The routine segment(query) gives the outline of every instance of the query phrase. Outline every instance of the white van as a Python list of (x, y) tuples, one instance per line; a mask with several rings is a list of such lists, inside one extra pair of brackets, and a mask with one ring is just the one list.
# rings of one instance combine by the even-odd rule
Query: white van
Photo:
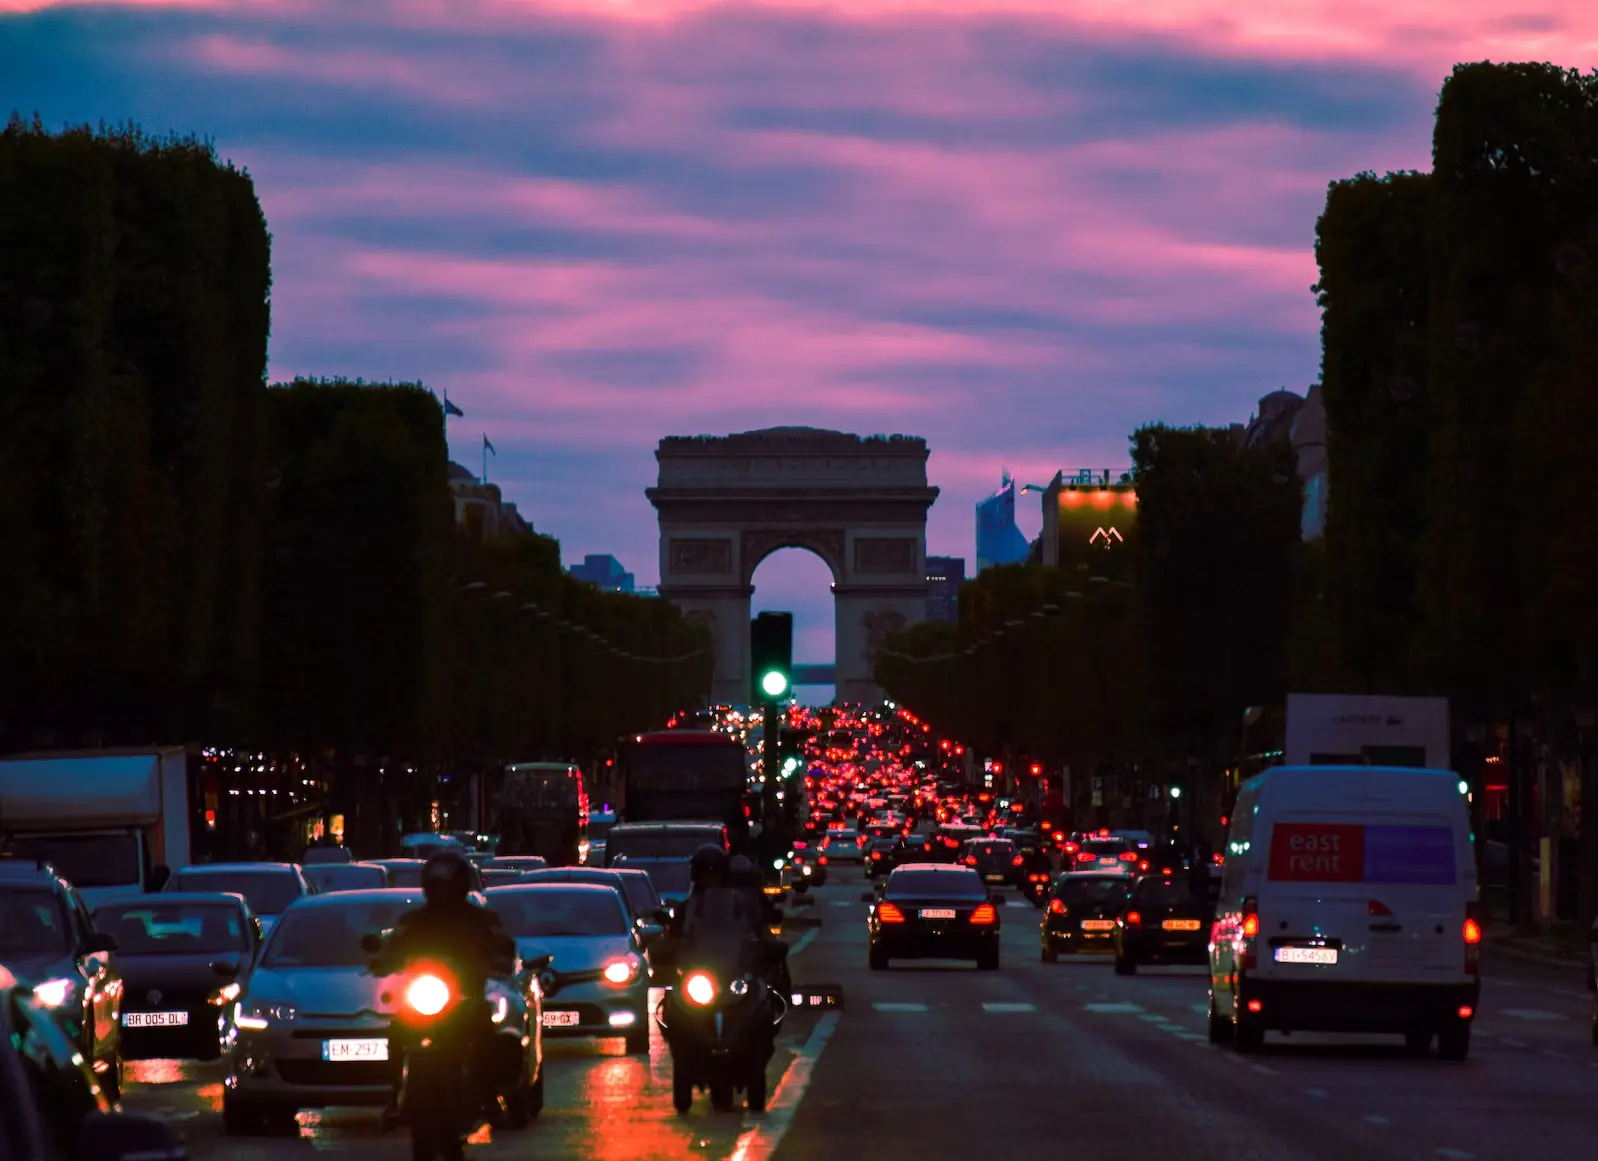
[(1257, 1052), (1267, 1030), (1403, 1034), (1412, 1052), (1427, 1052), (1435, 1035), (1443, 1059), (1465, 1059), (1479, 996), (1478, 956), (1481, 937), (1476, 869), (1465, 796), (1458, 775), (1447, 771), (1363, 766), (1282, 766), (1269, 769), (1243, 784), (1233, 813), (1210, 949), (1210, 1040)]

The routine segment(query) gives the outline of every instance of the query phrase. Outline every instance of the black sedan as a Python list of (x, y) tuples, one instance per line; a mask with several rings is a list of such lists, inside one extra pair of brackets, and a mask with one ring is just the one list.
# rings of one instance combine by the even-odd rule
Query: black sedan
[(1115, 969), (1118, 975), (1134, 975), (1139, 965), (1169, 964), (1208, 965), (1210, 932), (1215, 916), (1217, 891), (1210, 889), (1207, 874), (1201, 882), (1185, 874), (1177, 876), (1148, 875), (1138, 881), (1128, 896), (1114, 932)]
[(995, 886), (1023, 883), (1025, 873), (1023, 869), (1025, 860), (1012, 842), (1006, 839), (985, 838), (968, 841), (961, 850), (960, 862), (976, 871), (988, 885)]
[(192, 892), (121, 897), (101, 903), (93, 913), (95, 928), (117, 940), (117, 964), (125, 984), (121, 1012), (123, 1056), (132, 1059), (216, 1059), (222, 1054), (234, 1003), (242, 992), (261, 937), (259, 924), (240, 894)]
[(1109, 951), (1113, 949), (1113, 937), (1122, 906), (1132, 882), (1125, 874), (1070, 873), (1057, 877), (1050, 893), (1041, 926), (1042, 962), (1057, 962), (1059, 954), (1086, 951)]
[(941, 862), (941, 858), (934, 851), (934, 838), (928, 834), (913, 833), (896, 841), (885, 860), (891, 870), (901, 866), (920, 863), (924, 864)]
[(892, 870), (891, 854), (898, 840), (891, 836), (884, 835), (871, 838), (866, 847), (865, 873), (868, 878), (874, 879)]
[(980, 970), (998, 970), (1000, 959), (998, 906), (1003, 903), (1002, 897), (991, 895), (976, 870), (958, 866), (919, 865), (895, 869), (879, 893), (862, 897), (872, 904), (868, 912), (869, 964), (872, 971), (887, 970), (892, 959), (948, 958), (974, 960)]

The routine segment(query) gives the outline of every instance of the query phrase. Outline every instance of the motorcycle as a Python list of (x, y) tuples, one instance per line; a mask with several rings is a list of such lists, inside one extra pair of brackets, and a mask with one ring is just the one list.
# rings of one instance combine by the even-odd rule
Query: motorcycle
[(767, 1068), (788, 1007), (787, 999), (765, 983), (758, 970), (759, 947), (757, 942), (738, 938), (719, 948), (698, 947), (677, 966), (678, 980), (657, 1008), (656, 1019), (671, 1051), (673, 1103), (679, 1114), (690, 1110), (697, 1089), (709, 1089), (712, 1107), (721, 1112), (732, 1109), (737, 1092), (744, 1093), (750, 1111), (764, 1111), (768, 1096)]
[(1036, 907), (1041, 908), (1045, 905), (1053, 876), (1050, 872), (1036, 871), (1029, 871), (1022, 886), (1024, 896)]

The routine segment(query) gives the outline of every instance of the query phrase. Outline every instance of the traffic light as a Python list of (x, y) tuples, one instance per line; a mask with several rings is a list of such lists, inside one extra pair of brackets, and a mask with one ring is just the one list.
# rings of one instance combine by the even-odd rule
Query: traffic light
[(785, 701), (791, 692), (793, 617), (790, 612), (763, 612), (750, 623), (752, 691), (751, 703), (755, 705)]

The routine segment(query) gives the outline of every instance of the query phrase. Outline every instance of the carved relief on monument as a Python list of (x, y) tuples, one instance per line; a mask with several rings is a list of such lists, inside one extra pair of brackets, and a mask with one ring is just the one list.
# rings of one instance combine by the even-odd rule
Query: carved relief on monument
[(822, 529), (797, 532), (759, 530), (742, 532), (740, 559), (744, 567), (746, 583), (752, 579), (755, 570), (763, 558), (782, 548), (803, 548), (812, 551), (824, 561), (839, 579), (845, 557), (845, 535), (842, 529)]
[(862, 657), (870, 665), (874, 665), (878, 654), (890, 636), (907, 628), (908, 622), (904, 615), (896, 611), (884, 609), (868, 611), (861, 616), (861, 623), (864, 637)]
[(873, 537), (861, 537), (854, 540), (854, 572), (859, 575), (891, 575), (916, 574), (917, 540), (912, 537), (887, 538)]
[(674, 575), (729, 575), (732, 571), (732, 542), (726, 539), (690, 538), (674, 538), (670, 543), (669, 570)]
[(689, 610), (685, 615), (686, 622), (693, 627), (705, 630), (714, 638), (717, 625), (717, 618), (714, 611), (703, 609)]

